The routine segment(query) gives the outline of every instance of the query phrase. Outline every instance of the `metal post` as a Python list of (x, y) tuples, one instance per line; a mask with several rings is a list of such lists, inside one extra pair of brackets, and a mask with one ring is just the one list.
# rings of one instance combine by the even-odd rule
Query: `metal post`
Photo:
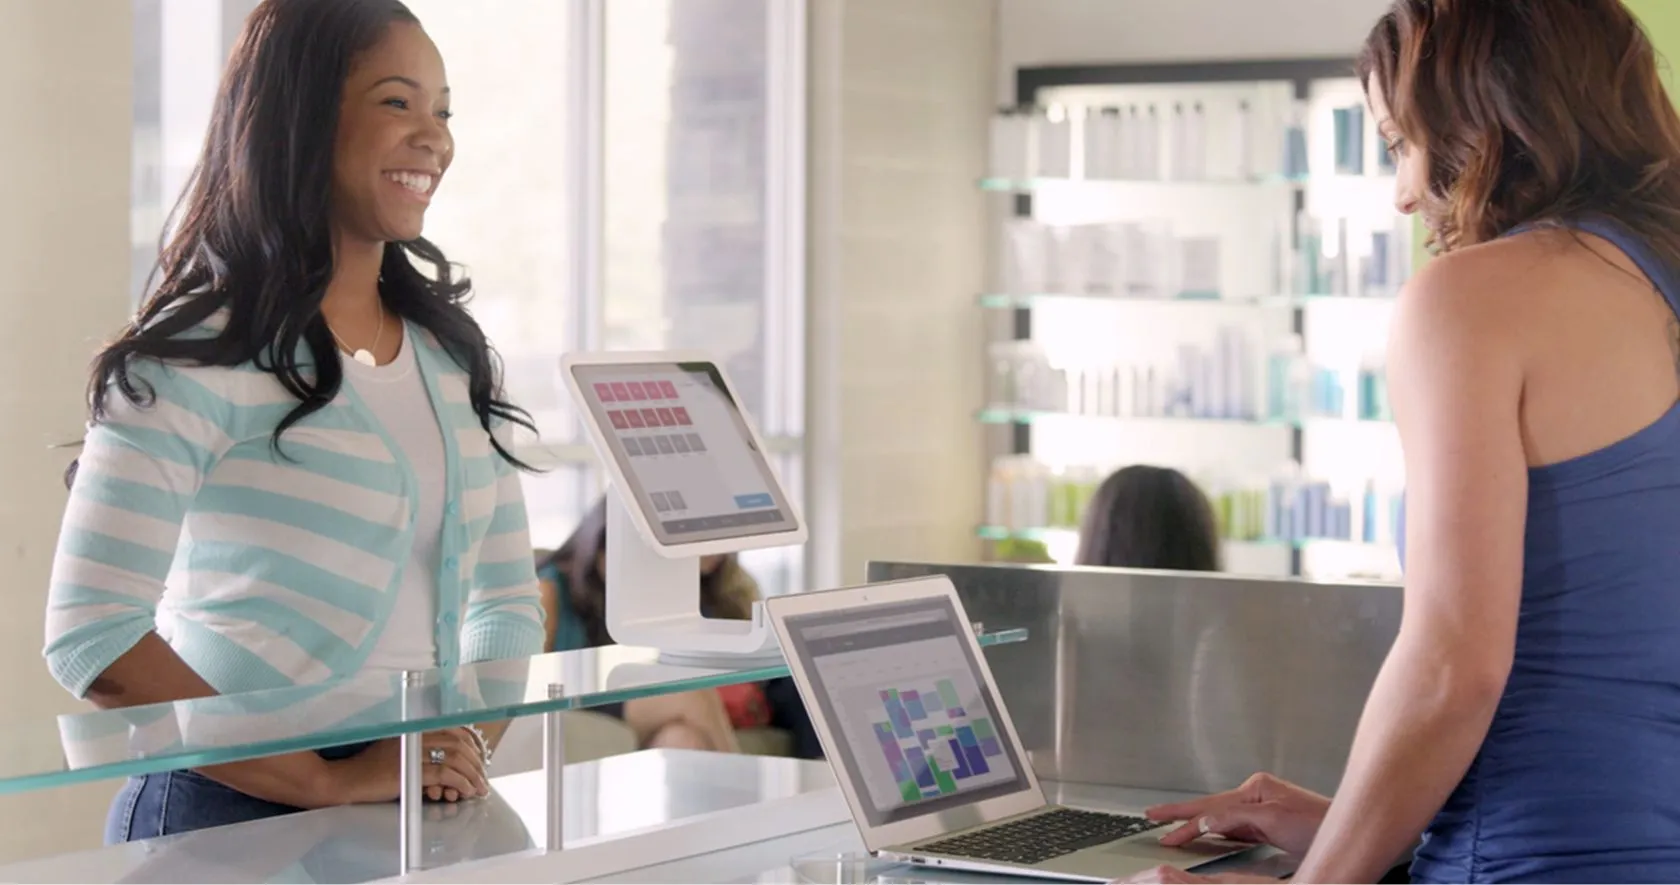
[[(563, 770), (565, 762), (565, 755), (562, 712), (555, 710), (544, 714), (543, 745), (543, 757), (546, 786), (546, 820), (545, 851), (556, 852), (563, 849)], [(563, 696), (562, 686), (552, 682), (548, 688), (548, 697), (552, 700)]]
[[(400, 875), (407, 875), (423, 868), (424, 848), (421, 840), (424, 802), (422, 770), (422, 733), (403, 733), (400, 738), (400, 768), (401, 782), (399, 798), (400, 817), (399, 830)], [(422, 673), (418, 671), (403, 671), (401, 679), (401, 710), (404, 723), (419, 714), (419, 688), (422, 683)]]

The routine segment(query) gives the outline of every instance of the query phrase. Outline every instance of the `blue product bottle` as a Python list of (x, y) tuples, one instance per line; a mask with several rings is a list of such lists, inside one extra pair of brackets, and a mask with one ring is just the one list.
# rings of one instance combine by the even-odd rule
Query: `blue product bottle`
[(1368, 482), (1363, 496), (1362, 541), (1368, 544), (1375, 544), (1376, 538), (1377, 496), (1374, 484)]
[(1318, 536), (1320, 523), (1320, 512), (1316, 506), (1315, 495), (1316, 485), (1309, 483), (1300, 488), (1297, 498), (1297, 509), (1300, 515), (1300, 522), (1297, 537), (1304, 538), (1313, 538)]
[(1286, 134), (1284, 175), (1294, 179), (1307, 177), (1309, 170), (1307, 145), (1305, 127), (1305, 118), (1307, 114), (1305, 102), (1297, 102), (1292, 109), (1291, 119)]

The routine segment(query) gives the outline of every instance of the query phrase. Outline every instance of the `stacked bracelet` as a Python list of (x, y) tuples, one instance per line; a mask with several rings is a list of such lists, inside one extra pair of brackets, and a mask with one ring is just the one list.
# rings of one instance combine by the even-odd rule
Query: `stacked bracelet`
[(468, 724), (466, 728), (476, 744), (483, 761), (487, 764), (491, 761), (493, 750), (481, 729), (476, 725)]

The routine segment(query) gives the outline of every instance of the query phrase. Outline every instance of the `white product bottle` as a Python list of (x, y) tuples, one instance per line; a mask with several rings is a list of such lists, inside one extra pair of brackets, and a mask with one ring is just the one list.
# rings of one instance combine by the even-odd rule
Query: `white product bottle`
[(1188, 152), (1190, 145), (1189, 118), (1182, 103), (1175, 103), (1166, 124), (1166, 140), (1164, 177), (1170, 180), (1189, 180), (1190, 159)]
[(1015, 116), (1017, 132), (1015, 137), (1022, 146), (1020, 167), (1017, 179), (1024, 182), (1041, 175), (1040, 146), (1041, 131), (1044, 123), (1043, 109), (1030, 105), (1018, 107)]
[(991, 127), (990, 175), (995, 178), (1013, 181), (1020, 181), (1031, 177), (1029, 161), (1030, 151), (1028, 137), (1031, 129), (1027, 112), (1012, 108), (1003, 108), (992, 118)]
[(1068, 139), (1068, 169), (1066, 177), (1070, 179), (1085, 178), (1086, 148), (1085, 144), (1088, 109), (1083, 105), (1068, 105), (1063, 109), (1067, 119)]
[(1039, 123), (1038, 144), (1038, 178), (1065, 179), (1072, 175), (1072, 125), (1068, 107), (1061, 105), (1050, 105)]
[(1118, 179), (1134, 180), (1141, 177), (1140, 144), (1143, 128), (1143, 121), (1135, 104), (1127, 107), (1120, 129), (1118, 165)]
[(1159, 180), (1162, 176), (1161, 152), (1162, 132), (1162, 121), (1156, 105), (1149, 105), (1145, 119), (1141, 142), (1140, 159), (1140, 178), (1147, 180)]
[(1253, 130), (1253, 112), (1247, 99), (1238, 101), (1235, 124), (1236, 177), (1240, 180), (1248, 180), (1255, 177), (1255, 159), (1253, 155), (1255, 141)]
[(1201, 102), (1195, 102), (1190, 109), (1186, 123), (1185, 146), (1182, 152), (1187, 162), (1187, 173), (1184, 177), (1190, 180), (1201, 180), (1206, 178), (1207, 156), (1208, 149), (1206, 116)]
[(1103, 134), (1102, 140), (1101, 173), (1099, 177), (1103, 180), (1112, 180), (1122, 178), (1122, 146), (1124, 119), (1120, 107), (1106, 107), (1101, 110), (1100, 125)]
[(1102, 143), (1104, 134), (1099, 111), (1089, 108), (1081, 108), (1078, 118), (1078, 126), (1080, 149), (1080, 163), (1076, 173), (1079, 178), (1089, 180), (1100, 178)]
[(1009, 458), (999, 458), (994, 461), (989, 472), (987, 491), (986, 515), (985, 522), (991, 526), (1006, 526), (1010, 510), (1010, 485)]

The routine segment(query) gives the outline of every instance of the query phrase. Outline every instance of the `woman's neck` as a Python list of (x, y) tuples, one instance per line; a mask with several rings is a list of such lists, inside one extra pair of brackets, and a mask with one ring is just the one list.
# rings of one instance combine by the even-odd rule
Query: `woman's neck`
[(401, 342), (401, 330), (393, 327), (380, 295), (380, 278), (385, 246), (379, 243), (352, 243), (340, 238), (335, 248), (334, 271), (321, 304), (321, 312), (336, 340), (347, 352), (367, 348), (381, 365), (394, 358)]
[(371, 243), (348, 243), (341, 239), (335, 246), (333, 274), (322, 302), (322, 311), (330, 321), (341, 318), (349, 322), (355, 322), (364, 317), (377, 317), (380, 275), (383, 261), (383, 244)]

